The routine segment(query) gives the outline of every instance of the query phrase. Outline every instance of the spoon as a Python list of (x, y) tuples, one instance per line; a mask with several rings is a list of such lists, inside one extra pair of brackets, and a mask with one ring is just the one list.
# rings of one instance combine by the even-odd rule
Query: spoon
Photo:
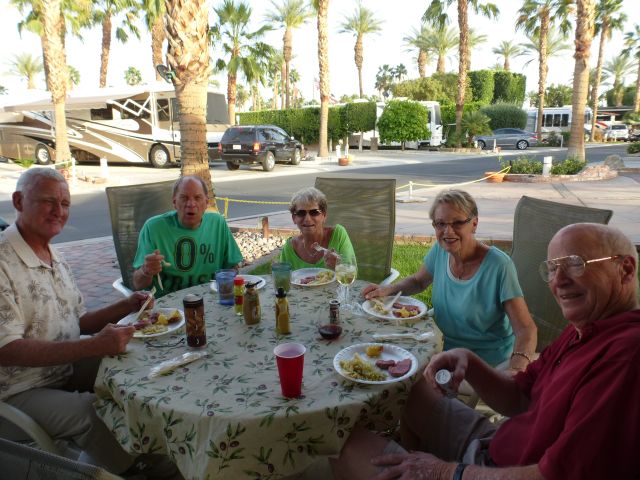
[(429, 340), (434, 337), (434, 333), (431, 331), (426, 332), (404, 333), (373, 334), (373, 339), (378, 341), (387, 340), (414, 340), (420, 342), (425, 342)]

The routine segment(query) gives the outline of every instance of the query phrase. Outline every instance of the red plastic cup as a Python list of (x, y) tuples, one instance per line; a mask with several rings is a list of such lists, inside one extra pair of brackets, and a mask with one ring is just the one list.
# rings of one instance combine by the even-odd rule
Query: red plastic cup
[(301, 394), (301, 390), (303, 373), (305, 346), (298, 343), (285, 343), (279, 345), (274, 348), (274, 353), (276, 360), (280, 381), (282, 395), (289, 398), (299, 397)]

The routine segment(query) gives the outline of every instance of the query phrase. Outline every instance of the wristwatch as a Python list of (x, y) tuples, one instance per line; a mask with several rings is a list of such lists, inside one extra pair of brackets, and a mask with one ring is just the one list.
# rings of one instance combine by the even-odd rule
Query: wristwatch
[(453, 475), (452, 480), (462, 480), (463, 473), (465, 469), (468, 465), (463, 463), (458, 463), (455, 470)]

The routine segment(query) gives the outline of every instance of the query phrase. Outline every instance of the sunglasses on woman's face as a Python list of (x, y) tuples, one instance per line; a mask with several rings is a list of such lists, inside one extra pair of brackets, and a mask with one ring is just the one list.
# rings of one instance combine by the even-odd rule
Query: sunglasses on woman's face
[(313, 209), (307, 210), (301, 209), (294, 212), (293, 211), (293, 215), (299, 218), (304, 218), (308, 214), (312, 217), (316, 217), (322, 214), (323, 212), (319, 209)]

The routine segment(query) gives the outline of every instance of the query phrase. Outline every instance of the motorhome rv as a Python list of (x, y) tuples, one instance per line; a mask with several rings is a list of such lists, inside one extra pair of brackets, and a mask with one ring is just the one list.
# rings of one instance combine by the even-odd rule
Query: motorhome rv
[[(157, 84), (123, 88), (107, 88), (86, 92), (70, 92), (65, 104), (69, 144), (72, 155), (78, 162), (98, 162), (102, 157), (111, 162), (150, 163), (155, 167), (161, 168), (180, 162), (180, 135), (178, 107), (173, 86), (165, 84)], [(39, 95), (32, 93), (27, 101), (0, 104), (0, 156), (18, 160), (32, 159), (41, 164), (50, 163), (55, 157), (55, 135), (53, 117), (53, 106), (49, 92), (43, 92)], [(208, 91), (206, 113), (208, 150), (210, 159), (217, 157), (218, 143), (228, 125), (226, 100), (224, 94), (214, 91)]]

